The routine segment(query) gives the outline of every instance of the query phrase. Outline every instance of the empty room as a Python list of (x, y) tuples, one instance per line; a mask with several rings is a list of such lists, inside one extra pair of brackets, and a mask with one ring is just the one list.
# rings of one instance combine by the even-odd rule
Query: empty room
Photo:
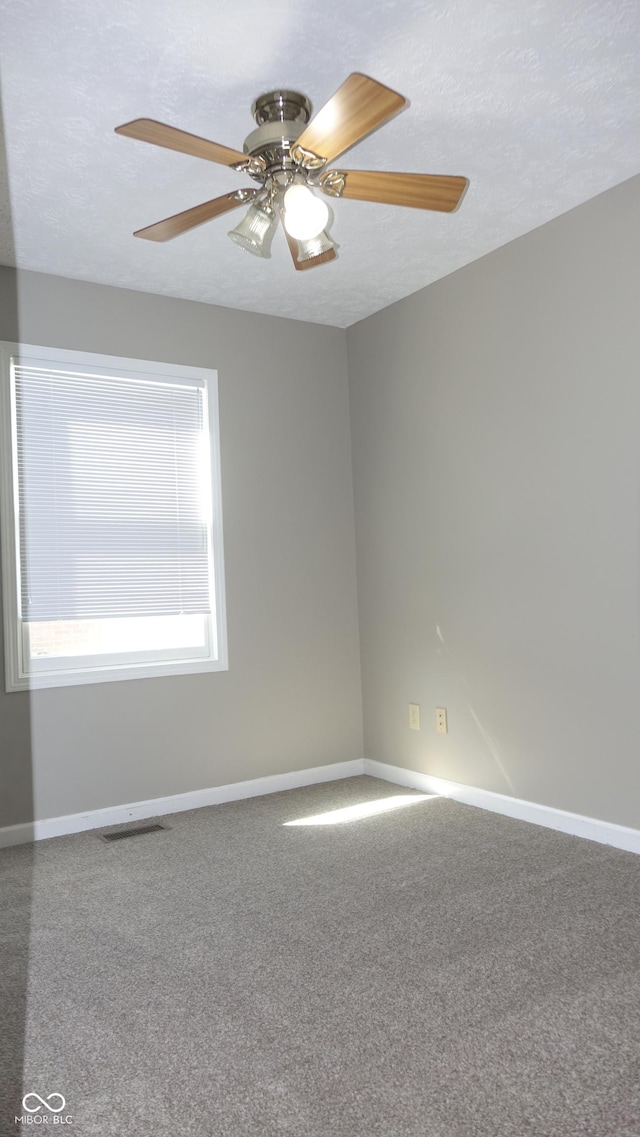
[(502, 0), (320, 4), (50, 0), (0, 0), (0, 681), (0, 1136), (64, 1126), (79, 1137), (640, 1137), (640, 470), (640, 9), (635, 0)]

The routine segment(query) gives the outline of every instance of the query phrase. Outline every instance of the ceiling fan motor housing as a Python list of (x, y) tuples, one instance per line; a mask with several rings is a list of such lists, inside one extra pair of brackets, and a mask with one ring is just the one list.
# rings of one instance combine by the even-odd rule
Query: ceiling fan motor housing
[(312, 107), (310, 100), (304, 95), (295, 91), (281, 89), (268, 92), (257, 98), (252, 105), (251, 111), (258, 125), (256, 130), (252, 131), (244, 141), (243, 151), (250, 156), (263, 158), (266, 164), (266, 174), (272, 177), (279, 173), (293, 169), (295, 164), (290, 154), (291, 148), (303, 130), (311, 115)]

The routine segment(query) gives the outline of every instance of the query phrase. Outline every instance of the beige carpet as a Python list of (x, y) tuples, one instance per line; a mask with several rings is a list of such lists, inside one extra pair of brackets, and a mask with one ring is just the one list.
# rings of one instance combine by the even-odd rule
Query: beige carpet
[[(629, 854), (440, 799), (338, 825), (289, 827), (283, 822), (408, 791), (365, 776), (172, 816), (170, 831), (106, 845), (89, 832), (0, 853), (4, 928), (0, 961), (5, 1004), (4, 1042), (9, 1070), (0, 1110), (2, 1133), (35, 1132), (35, 1124), (15, 1125), (23, 1093), (63, 1094), (74, 1125), (55, 1129), (81, 1137), (175, 1137), (575, 1137), (640, 1137), (640, 859)], [(24, 1077), (17, 1078), (24, 1049)]]

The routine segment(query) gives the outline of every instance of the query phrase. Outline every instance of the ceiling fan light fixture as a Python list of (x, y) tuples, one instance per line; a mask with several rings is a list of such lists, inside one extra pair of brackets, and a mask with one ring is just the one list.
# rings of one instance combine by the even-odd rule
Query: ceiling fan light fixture
[(308, 241), (318, 237), (323, 231), (329, 219), (329, 209), (325, 202), (315, 196), (309, 188), (301, 184), (294, 184), (287, 189), (284, 195), (284, 225), (287, 232), (290, 236), (299, 241)]
[(234, 230), (228, 231), (228, 236), (245, 251), (264, 259), (271, 258), (271, 245), (278, 221), (277, 215), (270, 205), (265, 202), (254, 203)]
[(327, 232), (323, 230), (319, 234), (314, 237), (302, 240), (298, 239), (298, 262), (303, 263), (315, 259), (330, 251), (337, 249), (336, 245)]

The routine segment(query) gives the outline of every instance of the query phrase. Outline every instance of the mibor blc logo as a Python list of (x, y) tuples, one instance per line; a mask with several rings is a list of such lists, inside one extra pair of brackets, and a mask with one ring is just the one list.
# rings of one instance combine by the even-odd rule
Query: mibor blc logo
[(73, 1119), (71, 1115), (63, 1112), (66, 1106), (66, 1098), (58, 1092), (51, 1092), (45, 1098), (34, 1092), (28, 1092), (22, 1099), (23, 1116), (15, 1116), (15, 1124), (54, 1125), (73, 1124)]

